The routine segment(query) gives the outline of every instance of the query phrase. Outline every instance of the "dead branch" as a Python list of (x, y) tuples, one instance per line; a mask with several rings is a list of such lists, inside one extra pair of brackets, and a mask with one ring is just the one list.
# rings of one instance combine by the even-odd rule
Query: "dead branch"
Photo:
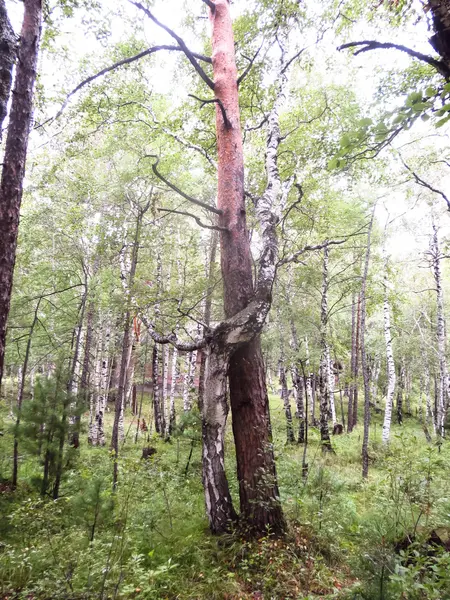
[(215, 214), (221, 215), (222, 211), (219, 209), (194, 198), (190, 196), (185, 193), (172, 183), (167, 180), (159, 171), (157, 167), (159, 161), (159, 157), (155, 155), (147, 155), (142, 158), (155, 158), (157, 161), (152, 164), (152, 169), (155, 175), (162, 181), (171, 189), (177, 193), (190, 202), (199, 206)]
[(227, 116), (225, 108), (221, 100), (217, 98), (211, 99), (202, 99), (192, 94), (188, 94), (188, 96), (193, 98), (200, 102), (201, 102), (201, 109), (205, 104), (215, 103), (219, 105), (222, 115), (226, 129), (232, 129), (232, 125)]
[(377, 49), (395, 49), (405, 53), (414, 58), (415, 58), (432, 66), (446, 79), (450, 79), (450, 71), (444, 62), (435, 59), (429, 56), (400, 44), (398, 44), (387, 42), (378, 42), (374, 40), (361, 40), (363, 41), (351, 42), (342, 45), (337, 48), (340, 51), (344, 49), (361, 46), (361, 48), (354, 53), (355, 56), (364, 52)]
[(148, 8), (144, 7), (140, 2), (136, 2), (133, 0), (129, 0), (131, 4), (132, 4), (142, 11), (157, 25), (168, 33), (172, 38), (176, 40), (179, 46), (182, 50), (197, 72), (206, 84), (214, 91), (214, 83), (201, 67), (193, 53), (189, 49), (181, 37), (168, 27), (159, 21)]
[(163, 212), (182, 215), (190, 217), (194, 219), (200, 227), (212, 230), (221, 231), (229, 231), (227, 228), (215, 225), (209, 225), (202, 222), (196, 215), (183, 211), (176, 210), (172, 209), (168, 209), (159, 207), (158, 210)]

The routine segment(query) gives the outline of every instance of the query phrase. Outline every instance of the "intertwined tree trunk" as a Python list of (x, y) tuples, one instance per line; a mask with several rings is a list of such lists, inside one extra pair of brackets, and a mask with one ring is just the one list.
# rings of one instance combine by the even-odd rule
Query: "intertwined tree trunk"
[[(246, 308), (253, 298), (254, 291), (249, 237), (246, 222), (246, 211), (244, 195), (244, 166), (233, 31), (228, 0), (216, 0), (214, 8), (210, 13), (212, 28), (212, 58), (215, 98), (220, 101), (226, 112), (228, 124), (224, 119), (220, 106), (216, 104), (216, 127), (218, 158), (218, 207), (222, 212), (219, 225), (228, 231), (221, 231), (221, 266), (224, 285), (224, 307), (226, 318), (231, 317)], [(230, 397), (236, 452), (241, 514), (255, 531), (263, 532), (269, 527), (274, 531), (281, 531), (285, 526), (280, 504), (271, 434), (269, 407), (259, 333), (252, 340), (241, 345), (230, 357), (229, 374)], [(272, 140), (276, 150), (280, 138)]]
[(24, 14), (21, 32), (15, 83), (9, 121), (0, 187), (0, 349), (0, 386), (2, 380), (5, 349), (7, 319), (10, 306), (18, 233), (20, 209), (22, 197), (28, 142), (32, 118), (33, 101), (42, 17), (42, 0), (24, 0)]

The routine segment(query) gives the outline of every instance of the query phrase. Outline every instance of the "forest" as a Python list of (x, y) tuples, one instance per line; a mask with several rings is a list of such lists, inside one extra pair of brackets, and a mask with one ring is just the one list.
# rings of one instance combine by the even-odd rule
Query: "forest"
[(0, 0), (0, 600), (450, 600), (450, 357), (447, 337), (450, 303), (450, 0)]

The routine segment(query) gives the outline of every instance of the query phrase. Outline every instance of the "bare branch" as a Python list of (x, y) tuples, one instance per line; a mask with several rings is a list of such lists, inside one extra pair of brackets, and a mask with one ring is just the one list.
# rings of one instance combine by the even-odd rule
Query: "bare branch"
[(304, 254), (311, 251), (320, 250), (328, 246), (335, 245), (340, 245), (346, 242), (347, 238), (340, 240), (328, 240), (320, 244), (316, 245), (308, 245), (304, 247), (300, 250), (285, 258), (279, 261), (277, 267), (293, 262), (297, 262), (298, 258)]
[(214, 103), (218, 104), (222, 113), (222, 115), (226, 129), (232, 129), (232, 125), (227, 116), (225, 108), (221, 100), (217, 98), (211, 99), (202, 99), (192, 94), (187, 95), (197, 100), (202, 103), (201, 109), (204, 105)]
[(447, 205), (447, 208), (450, 212), (450, 200), (445, 193), (438, 189), (433, 187), (433, 186), (424, 180), (414, 171), (406, 164), (402, 157), (398, 151), (398, 154), (403, 165), (413, 176), (416, 182), (416, 183), (432, 192), (437, 194), (441, 196), (445, 201)]
[(156, 116), (150, 107), (144, 107), (150, 114), (155, 124), (158, 125), (165, 134), (171, 137), (185, 147), (194, 150), (203, 156), (209, 163), (214, 169), (217, 169), (217, 163), (209, 154), (204, 148), (189, 141), (184, 138), (163, 125), (157, 120)]
[(447, 79), (450, 79), (450, 71), (444, 62), (435, 59), (420, 52), (418, 52), (403, 45), (389, 42), (378, 42), (374, 40), (362, 40), (364, 41), (350, 42), (342, 45), (337, 48), (339, 51), (348, 48), (353, 48), (359, 46), (363, 46), (353, 54), (356, 55), (366, 51), (378, 49), (395, 49), (403, 52), (414, 58), (415, 58), (432, 66), (442, 75)]
[[(67, 106), (72, 96), (73, 96), (84, 87), (92, 82), (108, 73), (128, 64), (132, 63), (161, 50), (176, 51), (184, 51), (182, 47), (170, 45), (162, 45), (149, 48), (131, 57), (117, 61), (117, 62), (99, 71), (95, 74), (88, 77), (78, 84), (72, 91), (68, 93), (61, 107), (55, 116), (48, 119), (44, 122), (36, 125), (34, 129), (38, 129), (55, 120), (61, 115)], [(191, 53), (194, 57), (206, 62), (211, 63), (211, 58), (195, 53)]]
[(150, 10), (143, 6), (140, 2), (136, 2), (133, 0), (129, 0), (131, 4), (132, 4), (142, 11), (158, 26), (166, 31), (169, 35), (175, 39), (182, 50), (197, 72), (206, 84), (214, 91), (214, 83), (210, 77), (205, 72), (197, 61), (193, 53), (189, 49), (181, 37), (179, 36), (172, 30), (157, 19)]
[(239, 87), (243, 80), (246, 78), (250, 71), (262, 47), (262, 42), (255, 54), (252, 58), (249, 58), (243, 55), (244, 58), (250, 62), (242, 74), (238, 77), (237, 82), (237, 86)]
[(169, 213), (177, 214), (187, 216), (193, 218), (197, 223), (200, 227), (212, 230), (221, 231), (229, 231), (227, 228), (215, 225), (209, 225), (202, 222), (197, 216), (187, 212), (177, 210), (162, 208), (158, 208), (159, 211)]
[(159, 162), (159, 158), (155, 155), (147, 155), (142, 158), (154, 158), (157, 160), (152, 165), (152, 169), (155, 175), (162, 181), (170, 188), (177, 193), (190, 202), (199, 206), (215, 214), (222, 215), (222, 211), (219, 209), (194, 198), (190, 196), (185, 193), (172, 183), (167, 180), (159, 171), (157, 167)]

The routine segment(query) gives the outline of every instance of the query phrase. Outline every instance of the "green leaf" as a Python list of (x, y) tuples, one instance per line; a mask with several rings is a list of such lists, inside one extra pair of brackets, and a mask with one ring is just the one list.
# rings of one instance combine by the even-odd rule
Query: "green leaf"
[(435, 127), (437, 128), (441, 127), (450, 120), (450, 115), (449, 115), (445, 117), (436, 122)]

